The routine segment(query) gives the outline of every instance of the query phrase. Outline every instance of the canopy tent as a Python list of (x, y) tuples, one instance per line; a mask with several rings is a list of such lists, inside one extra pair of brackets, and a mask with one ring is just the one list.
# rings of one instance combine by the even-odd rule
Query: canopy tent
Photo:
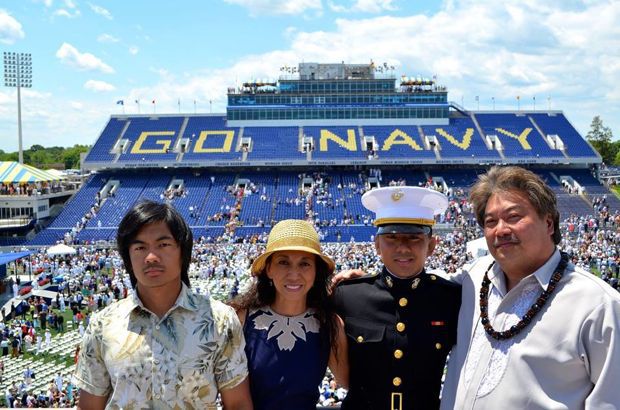
[(61, 180), (67, 179), (66, 174), (65, 176), (64, 172), (54, 169), (48, 169), (43, 172), (45, 172), (52, 175)]
[(32, 251), (20, 251), (22, 252), (4, 253), (0, 254), (0, 265), (3, 265), (15, 260), (20, 259), (29, 255), (32, 254)]
[(20, 164), (14, 161), (4, 161), (0, 163), (0, 183), (28, 183), (41, 182), (60, 181), (62, 178), (47, 172), (25, 164)]
[(47, 249), (47, 254), (52, 256), (59, 255), (75, 254), (76, 250), (73, 248), (64, 244), (59, 244), (51, 247)]
[(23, 258), (32, 254), (32, 251), (19, 251), (21, 252), (4, 253), (0, 253), (0, 279), (6, 278), (7, 274), (7, 269), (6, 264), (15, 260)]
[(487, 240), (483, 237), (470, 241), (466, 243), (466, 250), (473, 255), (474, 258), (480, 257), (488, 254), (489, 253), (486, 241)]

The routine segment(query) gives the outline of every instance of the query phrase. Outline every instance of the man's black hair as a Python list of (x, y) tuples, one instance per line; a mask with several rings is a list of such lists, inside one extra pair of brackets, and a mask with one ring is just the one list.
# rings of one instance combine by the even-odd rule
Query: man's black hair
[(123, 260), (125, 268), (129, 274), (131, 283), (135, 289), (137, 281), (131, 262), (129, 251), (130, 246), (137, 236), (140, 230), (145, 226), (154, 223), (161, 222), (165, 222), (173, 237), (180, 248), (181, 252), (181, 281), (190, 287), (188, 272), (191, 259), (193, 243), (193, 238), (191, 230), (183, 218), (179, 213), (172, 205), (165, 203), (160, 203), (148, 200), (144, 200), (135, 205), (123, 218), (118, 228), (117, 237), (117, 246)]

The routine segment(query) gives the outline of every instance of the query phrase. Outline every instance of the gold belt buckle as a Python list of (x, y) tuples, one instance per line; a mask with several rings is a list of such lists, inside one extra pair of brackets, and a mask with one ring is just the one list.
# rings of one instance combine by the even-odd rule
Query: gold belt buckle
[(392, 394), (391, 392), (391, 410), (402, 410), (402, 397), (403, 393), (397, 393), (393, 392)]

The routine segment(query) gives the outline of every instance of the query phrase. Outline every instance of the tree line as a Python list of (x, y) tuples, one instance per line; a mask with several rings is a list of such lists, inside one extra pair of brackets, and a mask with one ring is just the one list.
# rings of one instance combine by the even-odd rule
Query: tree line
[[(77, 144), (72, 147), (52, 147), (46, 148), (40, 145), (32, 145), (30, 148), (23, 151), (23, 155), (24, 163), (42, 169), (54, 168), (57, 169), (80, 169), (80, 154), (88, 151), (89, 146)], [(7, 153), (0, 149), (0, 161), (18, 161), (18, 152)]]
[(586, 138), (590, 144), (594, 147), (601, 156), (605, 164), (609, 166), (610, 165), (620, 166), (620, 140), (616, 141), (613, 141), (613, 134), (611, 129), (603, 124), (603, 122), (600, 116), (595, 116), (592, 121), (590, 130), (586, 136)]

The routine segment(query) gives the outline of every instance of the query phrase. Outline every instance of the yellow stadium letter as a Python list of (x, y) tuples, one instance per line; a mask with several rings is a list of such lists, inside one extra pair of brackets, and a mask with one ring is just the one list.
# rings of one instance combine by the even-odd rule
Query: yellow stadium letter
[(441, 128), (437, 128), (436, 131), (437, 133), (445, 138), (453, 145), (457, 146), (463, 150), (467, 150), (469, 148), (474, 131), (473, 128), (467, 128), (463, 137), (462, 141), (459, 141), (450, 134)]
[[(222, 153), (231, 151), (232, 143), (234, 135), (234, 130), (217, 130), (215, 131), (201, 131), (200, 135), (195, 144), (194, 151), (196, 153)], [(209, 135), (224, 135), (224, 142), (221, 148), (204, 148), (203, 145), (205, 141)]]
[(348, 138), (346, 142), (335, 134), (328, 130), (321, 129), (320, 134), (320, 140), (319, 147), (320, 151), (328, 151), (327, 140), (331, 140), (335, 142), (342, 147), (350, 151), (357, 151), (356, 134), (354, 129), (347, 129), (347, 134)]
[(408, 134), (399, 129), (395, 129), (395, 130), (391, 132), (387, 139), (384, 142), (383, 146), (382, 151), (387, 151), (391, 149), (392, 145), (406, 145), (410, 146), (413, 150), (422, 150), (415, 140), (411, 138)]
[(166, 153), (169, 149), (172, 143), (172, 139), (158, 139), (154, 143), (162, 148), (146, 149), (142, 149), (142, 146), (148, 137), (159, 136), (174, 136), (176, 132), (172, 131), (143, 131), (140, 135), (133, 146), (131, 150), (131, 154), (149, 154)]
[(503, 134), (514, 139), (517, 139), (523, 148), (523, 149), (527, 150), (531, 150), (532, 149), (528, 141), (527, 142), (527, 138), (529, 134), (532, 130), (532, 128), (526, 128), (522, 131), (520, 135), (517, 135), (509, 131), (502, 128), (496, 128), (496, 130), (502, 134)]

